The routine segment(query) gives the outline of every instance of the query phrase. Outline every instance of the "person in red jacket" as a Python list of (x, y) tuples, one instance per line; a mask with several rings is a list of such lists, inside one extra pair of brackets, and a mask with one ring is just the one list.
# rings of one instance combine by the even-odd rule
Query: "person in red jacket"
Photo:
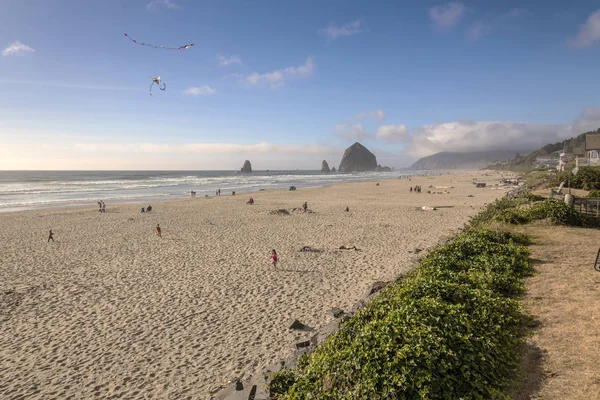
[(271, 255), (271, 261), (274, 267), (278, 266), (277, 265), (278, 260), (278, 256), (276, 251), (277, 250), (273, 249)]

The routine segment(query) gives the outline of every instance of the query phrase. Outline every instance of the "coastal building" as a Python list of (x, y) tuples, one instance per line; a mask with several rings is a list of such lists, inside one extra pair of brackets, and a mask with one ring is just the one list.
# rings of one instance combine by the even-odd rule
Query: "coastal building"
[[(590, 134), (586, 135), (584, 147), (583, 152), (583, 159), (578, 159), (577, 162), (578, 165), (596, 166), (600, 166), (600, 134)], [(581, 153), (581, 150), (578, 151)]]

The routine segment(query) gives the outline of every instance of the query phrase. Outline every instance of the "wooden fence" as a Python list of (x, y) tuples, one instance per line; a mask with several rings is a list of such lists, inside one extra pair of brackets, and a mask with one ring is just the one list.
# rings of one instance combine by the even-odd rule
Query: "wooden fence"
[(585, 215), (600, 217), (600, 198), (574, 198), (574, 208), (583, 214), (587, 214)]

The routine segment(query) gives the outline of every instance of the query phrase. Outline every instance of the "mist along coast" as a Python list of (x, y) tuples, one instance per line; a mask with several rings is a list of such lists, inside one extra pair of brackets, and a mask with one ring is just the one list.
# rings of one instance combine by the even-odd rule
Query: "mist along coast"
[[(415, 260), (415, 249), (427, 250), (462, 227), (481, 207), (504, 194), (504, 190), (489, 187), (500, 179), (500, 173), (475, 171), (425, 177), (335, 184), (327, 187), (286, 190), (269, 190), (244, 194), (201, 197), (154, 203), (151, 212), (140, 213), (140, 204), (107, 205), (105, 213), (99, 213), (94, 203), (88, 207), (45, 209), (0, 213), (2, 255), (0, 265), (0, 398), (67, 399), (111, 398), (210, 399), (210, 391), (234, 377), (245, 377), (286, 356), (299, 336), (288, 328), (295, 318), (316, 329), (333, 319), (327, 311), (335, 307), (347, 310), (363, 296), (373, 282), (390, 280), (407, 270)], [(269, 262), (274, 248), (280, 259), (276, 267)], [(486, 188), (477, 188), (473, 180), (489, 183)], [(408, 190), (416, 185), (422, 186), (421, 194)], [(341, 250), (340, 246), (355, 247), (360, 250)], [(305, 245), (317, 251), (300, 252)], [(162, 238), (156, 234), (157, 223), (161, 228)], [(300, 207), (307, 202), (306, 213)], [(252, 196), (254, 205), (246, 204)]]

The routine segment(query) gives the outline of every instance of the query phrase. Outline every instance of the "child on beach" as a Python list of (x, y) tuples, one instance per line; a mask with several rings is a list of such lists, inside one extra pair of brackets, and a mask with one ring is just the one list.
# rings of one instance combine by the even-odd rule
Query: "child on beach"
[(49, 230), (49, 232), (48, 243), (51, 239), (54, 243), (53, 234), (52, 230)]
[(274, 267), (278, 266), (277, 265), (278, 260), (278, 256), (276, 251), (277, 250), (273, 249), (271, 255), (271, 261)]
[(161, 235), (161, 229), (158, 223), (156, 227), (156, 232), (159, 237), (163, 237)]

